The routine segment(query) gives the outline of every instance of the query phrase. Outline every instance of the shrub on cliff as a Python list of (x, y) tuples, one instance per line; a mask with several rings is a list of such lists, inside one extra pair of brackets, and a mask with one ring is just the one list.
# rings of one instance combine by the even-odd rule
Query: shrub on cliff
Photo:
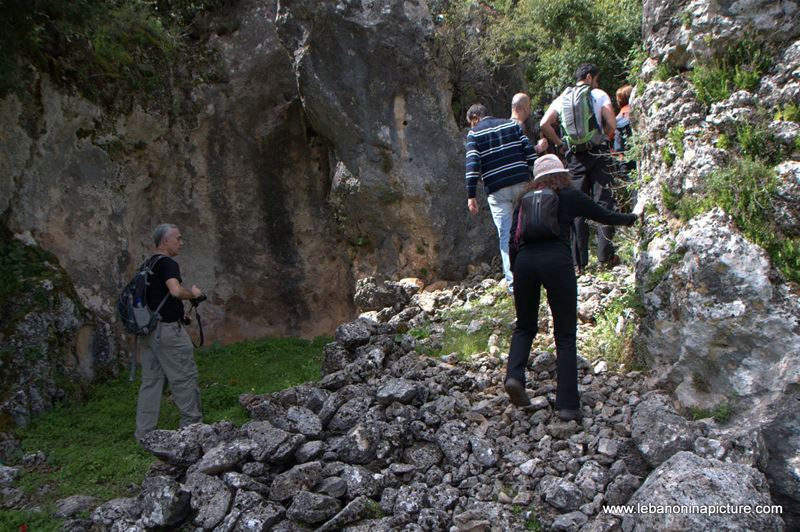
[(189, 38), (192, 26), (199, 15), (207, 9), (217, 7), (221, 0), (133, 0), (125, 2), (110, 0), (5, 0), (3, 4), (3, 14), (0, 23), (0, 97), (12, 90), (24, 94), (30, 79), (30, 65), (40, 72), (48, 73), (56, 83), (73, 87), (93, 101), (108, 104), (129, 100), (132, 94), (152, 94), (169, 87), (177, 67), (174, 57), (177, 51)]

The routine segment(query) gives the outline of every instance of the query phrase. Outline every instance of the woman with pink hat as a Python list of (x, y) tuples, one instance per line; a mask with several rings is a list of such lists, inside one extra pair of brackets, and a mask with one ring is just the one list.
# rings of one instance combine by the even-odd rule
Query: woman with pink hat
[(570, 228), (575, 217), (584, 217), (605, 225), (631, 225), (637, 220), (637, 215), (612, 212), (599, 205), (582, 192), (572, 187), (570, 176), (557, 156), (548, 154), (538, 158), (534, 165), (534, 180), (528, 185), (517, 203), (513, 218), (509, 248), (514, 281), (514, 300), (517, 317), (516, 327), (513, 333), (504, 387), (515, 406), (523, 407), (531, 404), (525, 388), (525, 372), (533, 339), (538, 332), (538, 310), (540, 302), (540, 288), (544, 286), (554, 322), (554, 332), (557, 355), (556, 415), (563, 420), (582, 418), (577, 382), (576, 330), (577, 326), (577, 286), (570, 245)]

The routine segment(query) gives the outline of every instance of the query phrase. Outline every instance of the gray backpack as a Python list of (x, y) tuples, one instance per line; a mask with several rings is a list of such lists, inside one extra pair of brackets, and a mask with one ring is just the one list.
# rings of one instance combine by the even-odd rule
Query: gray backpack
[(605, 141), (605, 137), (597, 121), (593, 108), (593, 99), (590, 86), (584, 84), (567, 88), (562, 94), (562, 108), (560, 112), (560, 122), (564, 135), (563, 139), (569, 149), (574, 153), (581, 153), (601, 144)]

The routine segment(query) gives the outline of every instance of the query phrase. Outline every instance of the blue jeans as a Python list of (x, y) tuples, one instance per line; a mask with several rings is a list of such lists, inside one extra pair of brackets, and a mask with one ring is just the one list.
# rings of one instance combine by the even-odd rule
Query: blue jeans
[(496, 191), (488, 195), (488, 202), (494, 223), (497, 229), (504, 276), (509, 288), (509, 291), (513, 291), (513, 276), (510, 268), (509, 247), (509, 239), (515, 202), (528, 182), (524, 182), (506, 187)]

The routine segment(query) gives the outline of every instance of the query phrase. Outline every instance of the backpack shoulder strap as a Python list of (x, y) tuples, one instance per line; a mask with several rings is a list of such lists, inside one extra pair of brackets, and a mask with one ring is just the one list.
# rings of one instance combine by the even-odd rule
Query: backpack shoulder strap
[[(153, 269), (160, 260), (166, 257), (165, 255), (161, 254), (155, 254), (148, 259), (147, 266), (151, 273)], [(158, 313), (171, 295), (168, 290), (157, 307), (154, 312)]]
[(168, 290), (167, 292), (157, 307), (154, 312), (159, 314), (159, 312), (165, 303), (168, 298), (169, 298), (171, 294), (170, 294)]

